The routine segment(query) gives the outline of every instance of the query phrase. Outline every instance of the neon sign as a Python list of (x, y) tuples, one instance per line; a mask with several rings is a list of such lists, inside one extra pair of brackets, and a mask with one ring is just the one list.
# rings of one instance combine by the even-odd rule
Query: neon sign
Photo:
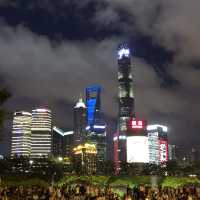
[(140, 120), (136, 121), (138, 120), (132, 120), (131, 123), (131, 128), (134, 129), (143, 129), (144, 127), (144, 122)]
[(163, 140), (160, 140), (159, 143), (159, 159), (161, 163), (169, 161), (168, 160), (168, 142)]

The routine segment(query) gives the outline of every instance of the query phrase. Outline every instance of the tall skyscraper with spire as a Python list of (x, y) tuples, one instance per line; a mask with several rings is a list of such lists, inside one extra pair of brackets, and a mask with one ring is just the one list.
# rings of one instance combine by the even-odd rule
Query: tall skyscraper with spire
[(133, 118), (134, 118), (134, 101), (133, 84), (133, 80), (131, 72), (131, 57), (130, 50), (127, 44), (120, 44), (118, 50), (117, 54), (118, 66), (118, 100), (119, 104), (118, 123), (117, 132), (115, 135), (114, 140), (116, 148), (114, 157), (118, 159), (114, 161), (117, 162), (120, 166), (120, 162), (125, 162), (127, 161), (126, 148), (126, 139), (128, 128), (129, 121)]
[(84, 141), (85, 143), (86, 135), (87, 117), (87, 111), (85, 103), (83, 101), (82, 97), (80, 96), (79, 100), (76, 104), (74, 108), (74, 131), (73, 140), (74, 146), (76, 146), (82, 144)]
[(86, 126), (87, 133), (87, 137), (88, 141), (96, 145), (97, 151), (97, 161), (101, 166), (106, 159), (106, 125), (103, 118), (102, 119), (101, 106), (101, 86), (97, 85), (93, 85), (86, 88), (86, 95), (87, 115), (87, 128)]

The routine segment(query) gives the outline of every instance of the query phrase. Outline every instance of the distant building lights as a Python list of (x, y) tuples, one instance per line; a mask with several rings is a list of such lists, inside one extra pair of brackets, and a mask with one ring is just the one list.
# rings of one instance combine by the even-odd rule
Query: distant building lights
[(61, 162), (63, 161), (63, 158), (62, 157), (58, 157), (58, 161)]
[(87, 125), (86, 130), (89, 130), (90, 128), (90, 126), (88, 126)]
[(50, 112), (50, 110), (46, 109), (35, 109), (37, 110), (33, 110), (33, 112)]
[(74, 133), (73, 131), (66, 131), (68, 132), (65, 132), (64, 131), (63, 136), (75, 134)]
[(104, 125), (94, 125), (94, 128), (97, 129), (105, 129), (107, 127)]
[(125, 136), (119, 136), (119, 139), (122, 140), (126, 140), (127, 137)]
[(31, 161), (30, 159), (29, 164), (32, 165), (34, 161), (32, 159)]
[(166, 126), (161, 125), (157, 124), (153, 125), (148, 125), (147, 128), (148, 131), (154, 130), (158, 130), (156, 129), (161, 128), (164, 132), (168, 132), (168, 127)]
[(113, 138), (114, 141), (117, 141), (118, 139), (117, 135), (116, 137)]

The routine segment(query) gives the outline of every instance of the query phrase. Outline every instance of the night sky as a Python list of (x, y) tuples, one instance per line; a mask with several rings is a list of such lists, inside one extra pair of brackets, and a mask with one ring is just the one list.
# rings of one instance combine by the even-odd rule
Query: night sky
[[(30, 111), (37, 107), (49, 107), (54, 113), (54, 124), (66, 130), (72, 130), (73, 114), (73, 107), (78, 99), (80, 93), (85, 94), (85, 87), (95, 84), (102, 85), (102, 114), (105, 118), (108, 128), (109, 142), (113, 132), (116, 128), (116, 121), (118, 109), (117, 98), (117, 68), (116, 51), (118, 44), (125, 41), (129, 43), (133, 57), (132, 62), (132, 68), (134, 80), (134, 91), (136, 99), (136, 111), (139, 118), (146, 119), (151, 123), (160, 123), (169, 126), (169, 139), (171, 143), (176, 144), (185, 149), (198, 146), (200, 138), (199, 134), (200, 128), (200, 89), (200, 22), (199, 17), (200, 1), (194, 0), (156, 0), (152, 1), (146, 0), (61, 0), (57, 1), (49, 0), (17, 0), (0, 0), (0, 82), (2, 87), (7, 87), (13, 95), (5, 105), (6, 109), (11, 113), (17, 110), (25, 110)], [(10, 143), (12, 116), (5, 122), (4, 140), (0, 145), (0, 154), (8, 154)]]

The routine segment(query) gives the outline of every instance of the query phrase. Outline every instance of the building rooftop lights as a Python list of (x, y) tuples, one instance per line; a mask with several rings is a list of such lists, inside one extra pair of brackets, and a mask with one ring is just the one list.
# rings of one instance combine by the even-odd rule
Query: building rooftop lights
[(86, 106), (84, 102), (83, 101), (82, 97), (79, 98), (79, 103), (78, 101), (75, 107), (76, 108), (86, 108)]
[(51, 112), (51, 110), (47, 109), (37, 109), (33, 110), (33, 112)]
[(161, 125), (157, 124), (153, 125), (148, 125), (147, 128), (148, 131), (153, 130), (158, 130), (156, 129), (161, 128), (164, 132), (168, 132), (168, 127), (166, 126)]

